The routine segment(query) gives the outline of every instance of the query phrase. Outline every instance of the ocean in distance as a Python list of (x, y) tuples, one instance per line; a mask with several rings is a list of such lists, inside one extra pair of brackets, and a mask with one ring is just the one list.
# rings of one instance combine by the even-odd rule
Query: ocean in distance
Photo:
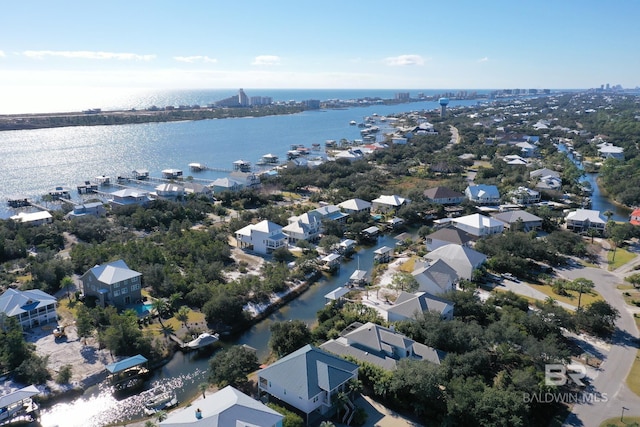
[[(359, 127), (348, 125), (351, 120), (362, 121), (363, 117), (377, 114), (381, 116), (408, 111), (438, 109), (437, 101), (423, 101), (411, 103), (301, 112), (299, 114), (249, 118), (191, 121), (109, 126), (73, 127), (0, 132), (0, 168), (3, 172), (3, 178), (0, 182), (0, 218), (6, 218), (15, 212), (6, 205), (9, 198), (28, 197), (36, 201), (57, 186), (69, 187), (75, 200), (80, 200), (75, 189), (78, 184), (104, 174), (113, 178), (120, 175), (129, 176), (134, 169), (148, 169), (151, 176), (160, 177), (163, 169), (173, 168), (182, 170), (197, 179), (211, 180), (229, 175), (223, 172), (206, 171), (197, 173), (190, 171), (188, 165), (193, 162), (202, 163), (212, 168), (232, 169), (232, 161), (242, 159), (255, 164), (264, 154), (273, 153), (283, 159), (293, 143), (309, 147), (315, 143), (320, 144), (323, 151), (325, 140), (360, 139)], [(356, 91), (281, 91), (290, 96), (297, 92), (300, 99), (330, 99), (341, 94), (346, 99), (368, 96), (393, 96), (397, 91), (378, 92)], [(176, 93), (175, 98), (167, 98), (167, 105), (177, 105), (187, 100), (194, 100), (200, 95), (188, 90), (186, 94)], [(451, 101), (449, 107), (478, 104), (476, 100)], [(254, 96), (254, 91), (246, 91), (249, 96)]]

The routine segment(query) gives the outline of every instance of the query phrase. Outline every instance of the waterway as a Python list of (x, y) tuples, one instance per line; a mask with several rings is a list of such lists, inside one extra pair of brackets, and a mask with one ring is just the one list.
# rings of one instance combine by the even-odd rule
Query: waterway
[[(259, 361), (264, 362), (269, 354), (270, 327), (275, 322), (297, 319), (303, 321), (311, 327), (316, 321), (316, 312), (327, 303), (324, 295), (347, 282), (352, 273), (357, 269), (372, 271), (374, 251), (383, 246), (394, 246), (396, 242), (393, 235), (381, 235), (375, 245), (358, 248), (357, 253), (350, 259), (344, 261), (338, 271), (331, 275), (325, 274), (299, 297), (276, 311), (237, 337), (225, 341), (223, 345), (247, 345), (257, 349)], [(143, 399), (139, 395), (120, 400), (113, 397), (110, 389), (101, 384), (90, 388), (81, 397), (70, 402), (60, 403), (42, 411), (41, 423), (43, 427), (98, 427), (112, 423), (138, 419), (143, 416), (141, 411)], [(201, 352), (176, 353), (169, 363), (154, 371), (153, 376), (146, 384), (146, 389), (156, 385), (169, 386), (175, 390), (180, 401), (186, 401), (198, 395), (198, 385), (207, 380), (209, 359), (214, 353), (210, 351)], [(74, 414), (72, 418), (68, 417), (70, 413)]]

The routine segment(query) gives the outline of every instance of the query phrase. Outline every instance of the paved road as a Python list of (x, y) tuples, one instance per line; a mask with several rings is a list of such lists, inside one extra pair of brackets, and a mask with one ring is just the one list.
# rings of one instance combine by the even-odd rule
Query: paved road
[[(620, 311), (620, 317), (617, 322), (617, 330), (612, 339), (611, 349), (601, 365), (601, 369), (592, 382), (588, 392), (594, 391), (604, 398), (606, 395), (606, 401), (586, 402), (580, 402), (574, 405), (573, 410), (565, 422), (564, 426), (599, 426), (604, 419), (619, 417), (624, 406), (626, 416), (640, 416), (640, 397), (631, 392), (626, 385), (626, 378), (635, 359), (638, 349), (637, 339), (638, 333), (633, 316), (634, 310), (624, 302), (620, 290), (616, 289), (617, 285), (622, 283), (627, 268), (623, 267), (616, 272), (609, 272), (603, 269), (587, 267), (580, 267), (559, 272), (564, 277), (571, 280), (582, 277), (593, 281), (596, 289), (604, 298), (607, 302)], [(640, 260), (633, 260), (634, 265)]]

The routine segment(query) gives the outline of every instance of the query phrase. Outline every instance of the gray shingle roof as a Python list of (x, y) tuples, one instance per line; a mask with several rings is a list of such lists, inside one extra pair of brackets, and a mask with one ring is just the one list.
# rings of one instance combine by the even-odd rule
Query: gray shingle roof
[(122, 282), (122, 281), (136, 277), (141, 276), (141, 273), (131, 270), (123, 260), (118, 260), (113, 262), (106, 264), (96, 266), (89, 270), (97, 279), (99, 282), (110, 285), (116, 283)]

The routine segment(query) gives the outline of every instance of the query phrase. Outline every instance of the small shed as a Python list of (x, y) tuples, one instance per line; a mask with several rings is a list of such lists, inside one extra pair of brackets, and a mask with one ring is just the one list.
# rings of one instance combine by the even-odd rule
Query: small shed
[(393, 248), (386, 246), (384, 246), (374, 251), (374, 262), (383, 263), (389, 262), (393, 253)]

